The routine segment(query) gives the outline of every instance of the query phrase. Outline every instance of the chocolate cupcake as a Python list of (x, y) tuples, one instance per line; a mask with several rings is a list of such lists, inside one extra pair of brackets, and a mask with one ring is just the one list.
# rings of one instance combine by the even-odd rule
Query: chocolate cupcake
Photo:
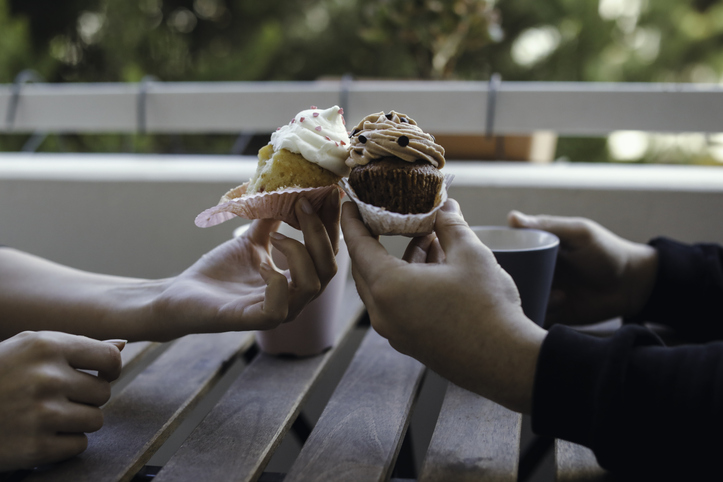
[(367, 116), (350, 133), (350, 156), (347, 160), (347, 165), (352, 168), (348, 179), (342, 179), (343, 188), (357, 205), (361, 215), (370, 232), (377, 235), (393, 235), (420, 236), (432, 232), (437, 211), (447, 199), (446, 189), (453, 176), (445, 176), (439, 171), (445, 164), (444, 149), (436, 143), (433, 136), (422, 131), (414, 120), (403, 114), (392, 111), (387, 114), (381, 112)]
[(417, 214), (429, 212), (439, 203), (444, 177), (439, 170), (445, 165), (444, 149), (436, 143), (433, 136), (422, 131), (414, 120), (403, 114), (392, 111), (387, 114), (382, 112), (366, 116), (354, 129), (350, 135), (351, 150), (347, 164), (352, 168), (349, 178), (349, 184), (361, 201), (399, 214)]

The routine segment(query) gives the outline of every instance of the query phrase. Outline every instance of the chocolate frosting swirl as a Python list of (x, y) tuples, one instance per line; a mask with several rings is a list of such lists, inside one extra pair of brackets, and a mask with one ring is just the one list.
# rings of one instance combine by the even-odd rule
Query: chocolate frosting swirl
[(395, 157), (408, 162), (414, 162), (418, 160), (427, 161), (440, 170), (445, 165), (444, 148), (436, 143), (433, 136), (424, 132), (417, 125), (415, 121), (404, 114), (391, 111), (388, 115), (383, 112), (368, 115), (353, 129), (350, 135), (350, 157), (346, 162), (351, 167), (358, 165), (365, 165), (372, 161), (385, 157)]

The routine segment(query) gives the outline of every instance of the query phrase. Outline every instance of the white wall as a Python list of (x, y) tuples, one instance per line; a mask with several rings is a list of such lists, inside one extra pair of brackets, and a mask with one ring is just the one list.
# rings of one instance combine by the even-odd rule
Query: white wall
[[(215, 204), (224, 192), (246, 180), (255, 168), (255, 159), (202, 156), (168, 157), (159, 156), (33, 155), (0, 154), (0, 242), (82, 269), (139, 277), (161, 277), (177, 273), (207, 251), (230, 237), (233, 229), (247, 221), (238, 219), (207, 229), (196, 228), (193, 221), (198, 212)], [(517, 209), (530, 213), (546, 213), (592, 217), (630, 240), (644, 241), (662, 232), (683, 241), (723, 241), (723, 169), (712, 167), (574, 165), (539, 166), (527, 164), (450, 162), (444, 170), (456, 175), (449, 194), (459, 200), (469, 224), (504, 224), (508, 210)], [(397, 253), (401, 253), (407, 239), (390, 237), (383, 242)]]

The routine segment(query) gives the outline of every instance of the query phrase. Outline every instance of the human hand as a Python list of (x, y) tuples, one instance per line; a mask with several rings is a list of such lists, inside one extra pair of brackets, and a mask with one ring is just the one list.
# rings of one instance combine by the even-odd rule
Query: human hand
[[(218, 246), (177, 277), (170, 280), (153, 305), (154, 317), (159, 332), (152, 338), (161, 340), (173, 338), (191, 333), (268, 329), (295, 318), (306, 305), (321, 293), (336, 272), (335, 255), (338, 251), (339, 235), (339, 193), (335, 190), (326, 199), (319, 213), (314, 213), (306, 198), (297, 202), (295, 209), (304, 237), (304, 244), (274, 232), (279, 227), (279, 221), (255, 220), (243, 235)], [(269, 251), (269, 243), (287, 257), (289, 271), (281, 272), (274, 268)]]
[(512, 278), (500, 267), (491, 251), (482, 244), (463, 219), (457, 203), (450, 199), (438, 213), (435, 226), (436, 235), (413, 239), (401, 260), (389, 254), (364, 225), (354, 203), (345, 203), (342, 217), (342, 226), (352, 262), (352, 271), (358, 291), (367, 308), (373, 328), (388, 340), (394, 348), (417, 359), (441, 375), (460, 386), (477, 393), (517, 411), (529, 412), (537, 356), (546, 332), (524, 316), (518, 292)]
[(560, 237), (560, 246), (545, 325), (559, 323), (575, 325), (593, 323), (619, 316), (631, 316), (641, 311), (652, 291), (657, 269), (657, 252), (651, 246), (626, 240), (616, 235), (597, 223), (588, 219), (550, 216), (529, 216), (513, 210), (507, 218), (511, 227), (530, 228), (548, 231)]
[[(109, 400), (111, 392), (109, 382), (117, 378), (121, 369), (120, 349), (126, 344), (120, 341), (103, 342), (84, 337), (55, 332), (23, 332), (0, 343), (0, 472), (31, 468), (42, 464), (63, 460), (83, 452), (88, 445), (85, 433), (99, 430), (103, 423), (103, 416), (99, 407)], [(78, 370), (81, 369), (99, 371), (99, 377)]]

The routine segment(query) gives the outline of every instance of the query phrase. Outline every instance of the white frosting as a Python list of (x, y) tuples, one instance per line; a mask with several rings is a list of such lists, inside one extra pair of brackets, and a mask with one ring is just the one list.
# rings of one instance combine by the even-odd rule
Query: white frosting
[(342, 109), (336, 106), (323, 110), (313, 108), (299, 112), (289, 124), (279, 128), (271, 137), (271, 143), (276, 151), (283, 149), (302, 155), (305, 159), (316, 164), (340, 176), (345, 177), (349, 175), (350, 169), (345, 162), (349, 155), (349, 137), (344, 122)]

